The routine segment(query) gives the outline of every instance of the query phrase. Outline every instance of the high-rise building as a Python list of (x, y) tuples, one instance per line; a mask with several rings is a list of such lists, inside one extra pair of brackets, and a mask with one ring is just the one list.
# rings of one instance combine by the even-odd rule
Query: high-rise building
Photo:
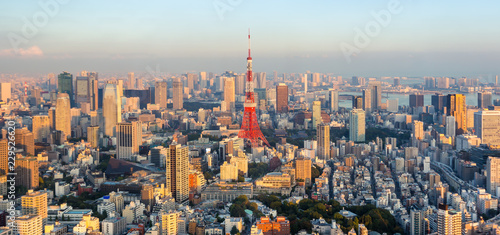
[(195, 88), (195, 74), (189, 73), (186, 74), (187, 80), (187, 86), (190, 91), (193, 91)]
[(162, 146), (156, 146), (150, 150), (150, 162), (154, 164), (157, 167), (163, 167), (165, 164), (166, 163), (161, 161), (161, 160), (166, 158), (167, 154), (167, 149)]
[(66, 93), (59, 93), (57, 97), (55, 119), (55, 129), (62, 132), (66, 138), (71, 137), (71, 123), (70, 108), (71, 110), (70, 103), (71, 103), (69, 95)]
[(90, 144), (92, 148), (96, 148), (99, 147), (99, 126), (93, 126), (95, 125), (87, 127), (87, 140)]
[[(364, 105), (364, 100), (362, 96), (352, 96), (352, 108), (355, 109), (364, 109), (362, 108), (366, 105)], [(371, 104), (370, 105), (371, 107)]]
[(29, 189), (36, 189), (39, 185), (39, 165), (38, 161), (36, 157), (26, 157), (19, 155), (16, 158), (16, 167), (15, 172), (17, 173), (16, 180), (16, 186), (23, 186)]
[(235, 94), (239, 95), (243, 95), (245, 92), (245, 75), (243, 74), (237, 74), (235, 78)]
[(295, 178), (298, 180), (304, 180), (304, 181), (306, 185), (310, 185), (312, 184), (311, 179), (311, 159), (302, 157), (298, 157), (300, 158), (295, 159)]
[(456, 128), (457, 128), (456, 134), (459, 135), (463, 135), (461, 134), (467, 133), (467, 123), (466, 118), (467, 116), (466, 99), (465, 95), (461, 94), (449, 94), (447, 97), (447, 114), (455, 117), (456, 122), (457, 124)]
[(126, 222), (126, 218), (124, 217), (108, 217), (102, 221), (102, 233), (105, 234), (109, 235), (122, 234), (124, 233), (129, 230), (126, 227), (127, 223)]
[(500, 183), (500, 158), (489, 156), (487, 160), (486, 172), (487, 174), (487, 192), (493, 195), (498, 196), (500, 195), (498, 192), (499, 191)]
[(32, 127), (34, 139), (35, 142), (48, 142), (48, 138), (50, 133), (50, 121), (49, 116), (45, 115), (34, 115), (32, 118)]
[(88, 103), (90, 102), (89, 95), (89, 87), (90, 89), (89, 82), (89, 78), (86, 76), (77, 76), (76, 79), (76, 87), (75, 98), (76, 104), (84, 103), (84, 102)]
[(167, 107), (167, 82), (163, 81), (161, 81), (155, 83), (155, 104), (159, 105), (160, 107), (161, 108), (166, 109)]
[(0, 83), (0, 101), (6, 102), (11, 99), (11, 83)]
[(357, 107), (357, 108), (365, 110), (365, 112), (370, 112), (370, 111), (372, 108), (372, 100), (371, 89), (364, 89), (362, 92), (362, 100), (363, 104), (362, 107)]
[(410, 94), (409, 99), (409, 107), (412, 108), (423, 107), (424, 105), (424, 95), (422, 94)]
[(18, 129), (15, 133), (15, 139), (16, 147), (19, 149), (23, 150), (23, 154), (28, 155), (34, 156), (35, 155), (34, 146), (34, 138), (33, 133), (26, 129)]
[(410, 235), (424, 235), (424, 214), (416, 205), (412, 205), (410, 209), (410, 224), (411, 222), (410, 229)]
[(443, 113), (444, 111), (444, 109), (447, 105), (447, 96), (440, 94), (435, 94), (431, 96), (431, 103), (434, 107), (436, 112), (440, 112)]
[(48, 217), (47, 208), (48, 197), (46, 192), (29, 190), (27, 194), (21, 197), (22, 213), (24, 215), (32, 215), (32, 214), (40, 216), (42, 220), (46, 221)]
[(74, 100), (73, 83), (73, 75), (65, 71), (64, 72), (58, 75), (58, 89), (59, 93), (64, 93), (68, 94), (71, 106), (74, 106), (75, 104)]
[(128, 75), (128, 88), (130, 89), (134, 89), (136, 84), (135, 75), (134, 77), (134, 72), (129, 72)]
[(9, 173), (9, 169), (8, 164), (9, 161), (8, 156), (9, 158), (8, 151), (8, 142), (9, 142), (7, 138), (2, 138), (4, 139), (0, 139), (0, 175), (4, 175), (8, 173)]
[(453, 210), (448, 210), (448, 206), (440, 203), (439, 208), (437, 215), (437, 230), (438, 234), (449, 235), (463, 234), (462, 233), (462, 217), (461, 213)]
[(169, 212), (163, 211), (159, 214), (160, 219), (161, 233), (163, 235), (177, 235), (178, 233), (178, 223), (179, 213), (175, 211), (174, 212), (170, 211)]
[(173, 82), (173, 109), (176, 110), (183, 109), (183, 85), (181, 81), (177, 79)]
[(349, 132), (350, 140), (356, 142), (364, 142), (365, 140), (365, 111), (361, 109), (354, 109), (350, 111), (349, 127)]
[(220, 180), (223, 181), (236, 181), (238, 178), (238, 168), (236, 164), (234, 163), (230, 163), (226, 161), (220, 167)]
[(225, 77), (224, 80), (224, 100), (226, 105), (226, 109), (227, 111), (231, 111), (234, 110), (235, 104), (235, 82), (234, 77)]
[(94, 111), (98, 109), (98, 74), (95, 72), (89, 72), (88, 74), (87, 72), (88, 82), (88, 97), (90, 105), (90, 110)]
[(488, 111), (485, 110), (474, 113), (474, 126), (475, 134), (482, 140), (482, 144), (486, 144), (492, 146), (500, 146), (500, 111), (494, 111), (490, 110)]
[(117, 155), (118, 159), (132, 160), (132, 156), (139, 154), (139, 147), (142, 143), (142, 125), (140, 121), (132, 121), (130, 122), (124, 122), (118, 123), (116, 127), (117, 147)]
[(318, 158), (322, 160), (329, 160), (330, 158), (330, 126), (327, 124), (318, 124), (317, 129), (317, 139), (318, 151), (317, 149)]
[(282, 83), (281, 83), (277, 85), (276, 90), (276, 111), (279, 113), (287, 113), (288, 111), (288, 87), (286, 84)]
[(121, 99), (118, 93), (117, 84), (107, 83), (105, 86), (103, 94), (103, 107), (104, 129), (104, 134), (111, 137), (116, 136), (116, 128), (118, 122), (119, 124), (122, 120), (121, 109)]
[[(51, 107), (48, 111), (49, 122), (50, 128), (51, 130), (55, 130), (56, 128), (56, 109), (55, 107)], [(57, 99), (55, 99), (56, 103), (57, 105)]]
[(379, 110), (381, 107), (382, 101), (382, 89), (381, 82), (379, 81), (373, 81), (375, 82), (370, 82), (370, 86), (372, 98), (371, 100), (372, 102), (371, 108), (374, 110)]
[(478, 108), (487, 109), (489, 105), (490, 107), (492, 104), (492, 96), (491, 92), (478, 92)]
[(166, 188), (167, 192), (171, 192), (177, 203), (186, 203), (189, 197), (189, 155), (188, 157), (189, 148), (185, 145), (184, 147), (179, 144), (175, 145), (170, 145), (169, 150), (167, 153), (166, 162)]
[(266, 85), (267, 81), (266, 76), (266, 72), (256, 72), (255, 81), (255, 86), (253, 87), (257, 88), (266, 89)]
[(17, 217), (15, 223), (16, 221), (16, 227), (15, 225), (17, 232), (16, 234), (21, 235), (26, 235), (43, 234), (43, 220), (41, 216), (37, 215), (22, 215), (24, 216)]
[(199, 73), (200, 85), (200, 89), (208, 88), (207, 87), (207, 73), (203, 71)]
[(445, 123), (446, 132), (446, 136), (451, 137), (455, 137), (456, 135), (456, 121), (454, 116), (446, 116)]
[(313, 110), (312, 117), (312, 122), (313, 128), (317, 128), (317, 124), (318, 125), (324, 122), (323, 121), (321, 115), (321, 101), (313, 101), (312, 106), (312, 112)]
[(334, 90), (329, 90), (329, 98), (330, 108), (330, 112), (333, 112), (331, 113), (338, 111), (339, 104), (338, 91)]
[(414, 121), (413, 126), (412, 132), (413, 136), (416, 140), (423, 140), (424, 138), (424, 133), (423, 122), (419, 121)]

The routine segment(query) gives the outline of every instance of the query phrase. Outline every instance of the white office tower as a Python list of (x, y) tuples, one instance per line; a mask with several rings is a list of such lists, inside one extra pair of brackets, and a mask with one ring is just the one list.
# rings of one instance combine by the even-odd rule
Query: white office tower
[(430, 157), (425, 157), (423, 163), (423, 172), (426, 173), (430, 172)]
[(456, 135), (456, 121), (454, 116), (447, 116), (445, 120), (446, 120), (446, 133), (445, 133), (447, 137), (455, 137)]

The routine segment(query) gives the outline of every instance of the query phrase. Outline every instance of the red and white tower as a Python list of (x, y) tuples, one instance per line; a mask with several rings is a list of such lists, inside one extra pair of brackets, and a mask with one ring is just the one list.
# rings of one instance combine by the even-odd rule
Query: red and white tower
[(251, 53), (250, 34), (249, 30), (248, 38), (249, 48), (248, 46), (247, 68), (247, 72), (245, 88), (246, 97), (244, 105), (244, 114), (242, 122), (241, 128), (238, 134), (238, 137), (246, 139), (250, 142), (252, 147), (260, 146), (264, 143), (268, 146), (270, 146), (268, 142), (262, 133), (259, 126), (257, 117), (256, 112), (256, 104), (254, 98), (254, 84), (252, 76), (252, 62)]

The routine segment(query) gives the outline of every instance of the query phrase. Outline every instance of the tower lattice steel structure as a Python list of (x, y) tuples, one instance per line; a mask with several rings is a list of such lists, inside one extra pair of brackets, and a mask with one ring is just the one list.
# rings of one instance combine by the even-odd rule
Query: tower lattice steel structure
[(254, 84), (253, 80), (252, 67), (251, 46), (250, 41), (250, 30), (248, 36), (248, 40), (249, 46), (248, 46), (247, 69), (245, 91), (246, 97), (244, 105), (244, 114), (241, 128), (238, 134), (239, 137), (246, 139), (250, 142), (252, 147), (260, 146), (264, 143), (268, 146), (270, 146), (259, 127), (258, 121), (256, 113), (256, 104), (254, 98), (254, 90), (253, 86)]

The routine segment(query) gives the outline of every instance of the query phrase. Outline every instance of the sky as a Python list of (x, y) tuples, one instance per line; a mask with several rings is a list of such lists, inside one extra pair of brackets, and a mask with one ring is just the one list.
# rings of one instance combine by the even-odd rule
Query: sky
[(297, 73), (309, 71), (350, 76), (492, 76), (500, 73), (500, 1), (436, 1), (424, 0), (348, 1), (316, 0), (311, 1), (283, 0), (265, 1), (261, 0), (113, 1), (40, 0), (36, 1), (0, 1), (0, 73), (42, 73), (85, 70), (106, 73), (124, 73), (131, 71), (141, 74), (153, 69), (165, 73), (181, 73), (199, 71), (210, 71), (218, 73), (228, 70), (239, 72), (246, 71), (247, 33), (251, 28), (253, 65), (254, 71)]

